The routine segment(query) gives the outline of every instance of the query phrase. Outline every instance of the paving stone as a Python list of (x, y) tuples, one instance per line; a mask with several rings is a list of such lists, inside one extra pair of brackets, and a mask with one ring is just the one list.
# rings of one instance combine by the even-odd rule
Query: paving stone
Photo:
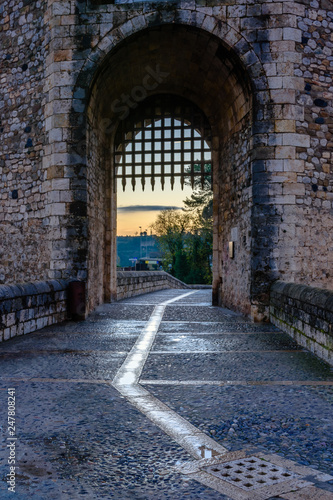
[[(191, 457), (185, 452), (153, 424), (132, 407), (110, 386), (78, 384), (34, 383), (25, 382), (17, 384), (17, 406), (19, 442), (17, 460), (20, 472), (17, 478), (17, 496), (20, 500), (26, 498), (51, 499), (90, 498), (144, 499), (149, 498), (173, 499), (178, 496), (199, 499), (212, 498), (218, 500), (226, 498), (218, 493), (193, 481), (183, 480), (182, 476), (173, 472), (171, 468), (178, 460), (185, 461)], [(0, 498), (11, 498), (12, 493), (7, 493), (1, 485)], [(7, 473), (6, 466), (2, 460), (1, 473), (2, 478)], [(6, 444), (2, 435), (2, 445)], [(6, 390), (6, 384), (1, 387)]]
[(92, 379), (105, 379), (112, 380), (118, 369), (121, 365), (126, 356), (126, 353), (118, 354), (118, 353), (98, 351), (60, 351), (39, 351), (16, 353), (6, 353), (1, 357), (2, 367), (1, 377), (8, 379), (23, 378), (27, 379), (37, 377), (75, 379), (79, 378)]
[(333, 500), (333, 492), (329, 492), (324, 490), (313, 487), (307, 487), (300, 490), (296, 492), (284, 494), (280, 497), (289, 500)]
[[(179, 378), (184, 380), (244, 380), (271, 381), (284, 379), (293, 380), (333, 380), (332, 370), (324, 363), (315, 358), (307, 352), (302, 351), (274, 353), (261, 351), (254, 353), (225, 352), (208, 354), (202, 353), (198, 354), (184, 353), (170, 355), (169, 353), (161, 355), (152, 353), (146, 364), (142, 375), (143, 379), (163, 379), (175, 380)], [(311, 367), (311, 371), (307, 368)]]
[(215, 322), (204, 322), (199, 321), (186, 323), (178, 321), (162, 321), (159, 330), (159, 334), (172, 335), (176, 332), (182, 334), (194, 334), (198, 333), (202, 334), (209, 333), (233, 333), (240, 332), (244, 333), (267, 332), (280, 332), (275, 326), (268, 323), (261, 324), (245, 322), (238, 323), (236, 322), (230, 323), (228, 320), (221, 323)]
[(331, 409), (333, 402), (333, 387), (302, 387), (296, 384), (288, 387), (261, 386), (243, 387), (181, 386), (146, 386), (150, 392), (186, 419), (229, 449), (235, 450), (243, 448), (253, 443), (262, 448), (307, 465), (313, 466), (332, 474), (333, 446), (331, 436), (333, 432), (333, 423), (331, 415)]
[(192, 310), (188, 308), (176, 305), (168, 307), (163, 317), (164, 321), (182, 321), (184, 322), (189, 321), (212, 322), (217, 322), (225, 320), (231, 323), (235, 322), (239, 323), (246, 322), (246, 319), (239, 316), (235, 314), (230, 311), (226, 311), (218, 307), (211, 307), (197, 306)]
[(171, 333), (168, 335), (164, 331), (163, 334), (159, 334), (154, 343), (152, 353), (156, 351), (174, 352), (213, 351), (249, 351), (253, 350), (257, 351), (274, 350), (298, 350), (302, 349), (285, 334), (277, 333), (273, 335), (270, 333), (249, 333), (245, 335), (240, 335), (236, 333), (230, 334), (225, 334), (219, 333), (211, 334), (207, 333), (203, 335), (191, 333), (184, 335), (183, 331), (176, 335)]
[[(259, 453), (274, 454), (280, 459), (290, 459), (305, 467), (312, 467), (324, 473), (332, 473), (333, 449), (331, 438), (333, 434), (332, 406), (333, 400), (333, 380), (330, 368), (310, 353), (295, 350), (295, 343), (275, 328), (266, 333), (249, 329), (249, 333), (240, 334), (237, 329), (226, 334), (221, 327), (213, 333), (189, 335), (194, 323), (185, 325), (188, 333), (181, 335), (184, 343), (176, 353), (160, 352), (172, 342), (176, 332), (156, 331), (157, 352), (149, 352), (141, 378), (153, 372), (163, 379), (178, 379), (184, 385), (132, 385), (125, 398), (111, 383), (147, 323), (130, 319), (128, 309), (133, 308), (133, 317), (142, 316), (137, 310), (142, 302), (151, 312), (158, 303), (156, 294), (141, 297), (137, 307), (130, 301), (103, 307), (86, 322), (62, 324), (46, 328), (39, 333), (10, 340), (0, 346), (0, 389), (1, 408), (7, 408), (7, 387), (16, 387), (17, 471), (17, 498), (58, 499), (84, 498), (149, 499), (173, 500), (177, 498), (226, 500), (239, 498), (219, 491), (214, 481), (203, 484), (181, 472), (181, 467), (193, 463), (193, 453), (200, 442), (207, 442), (204, 452), (209, 452), (210, 443), (229, 453)], [(12, 498), (6, 488), (7, 460), (7, 427), (3, 426), (0, 433), (1, 478), (0, 498)], [(159, 426), (161, 418), (170, 417), (170, 422), (165, 421), (165, 429), (177, 428), (180, 416), (184, 428), (195, 433), (180, 440), (189, 452), (185, 450), (150, 420), (149, 415)], [(198, 293), (198, 306), (194, 300), (195, 294), (183, 298), (179, 308), (196, 318), (195, 309), (203, 310), (204, 295)], [(170, 290), (159, 294), (160, 304), (181, 296)], [(207, 343), (212, 342), (228, 351), (212, 355), (207, 353)], [(329, 494), (333, 485), (323, 479), (315, 481), (315, 486)], [(227, 386), (205, 385), (203, 379), (219, 381), (222, 373)], [(257, 381), (258, 385), (229, 385), (230, 381), (236, 380)], [(228, 324), (228, 314), (223, 313), (218, 321), (208, 324), (216, 326)], [(193, 341), (199, 354), (186, 354)], [(181, 323), (164, 322), (162, 326), (178, 326), (183, 330)], [(240, 316), (240, 327), (252, 326)], [(236, 353), (242, 345), (243, 338), (247, 353)], [(166, 304), (164, 314), (175, 306)], [(156, 316), (149, 323), (158, 327)], [(274, 353), (266, 351), (270, 346), (275, 346)], [(265, 378), (265, 385), (260, 385), (261, 378)], [(281, 485), (281, 495), (287, 485)], [(191, 380), (195, 385), (185, 385)]]

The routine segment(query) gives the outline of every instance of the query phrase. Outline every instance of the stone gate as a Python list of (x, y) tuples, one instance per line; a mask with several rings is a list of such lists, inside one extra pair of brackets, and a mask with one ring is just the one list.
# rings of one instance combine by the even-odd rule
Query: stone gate
[[(0, 7), (1, 96), (0, 152), (1, 213), (0, 283), (9, 284), (50, 280), (84, 280), (87, 286), (87, 311), (103, 301), (116, 299), (116, 261), (115, 254), (116, 200), (114, 166), (115, 135), (120, 124), (148, 98), (165, 94), (186, 99), (199, 108), (209, 123), (214, 185), (214, 212), (213, 301), (261, 319), (267, 317), (270, 286), (276, 279), (324, 288), (332, 288), (333, 248), (333, 181), (332, 46), (333, 9), (331, 0), (168, 0), (162, 1), (108, 0), (2, 0)], [(230, 242), (235, 249), (229, 254)]]

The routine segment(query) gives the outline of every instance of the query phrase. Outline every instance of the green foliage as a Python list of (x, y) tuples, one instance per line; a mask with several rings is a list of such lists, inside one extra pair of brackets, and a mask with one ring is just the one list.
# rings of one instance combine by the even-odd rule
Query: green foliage
[(159, 245), (164, 255), (163, 260), (165, 269), (169, 271), (170, 265), (174, 275), (174, 271), (176, 262), (176, 255), (183, 250), (185, 236), (191, 229), (192, 220), (189, 214), (177, 210), (169, 209), (160, 212), (155, 222), (151, 227), (159, 239)]
[(213, 237), (212, 239), (213, 216), (212, 212), (213, 202), (213, 197), (210, 180), (208, 178), (202, 188), (200, 180), (195, 184), (195, 188), (190, 198), (187, 198), (184, 202), (186, 208), (182, 211), (168, 210), (160, 212), (152, 227), (159, 240), (160, 247), (164, 255), (164, 269), (182, 281), (193, 284), (212, 284), (212, 273), (211, 266)]
[[(187, 283), (207, 283), (211, 284), (212, 280), (212, 272), (211, 267), (213, 240), (213, 194), (211, 188), (211, 176), (206, 176), (202, 187), (200, 178), (195, 180), (194, 190), (190, 197), (184, 200), (185, 210), (191, 217), (193, 221), (193, 226), (192, 237), (190, 238), (188, 252), (191, 265), (191, 271), (187, 278)], [(211, 172), (211, 165), (206, 165), (205, 170)]]
[(174, 273), (175, 277), (185, 282), (191, 270), (187, 255), (184, 249), (177, 251), (175, 256)]

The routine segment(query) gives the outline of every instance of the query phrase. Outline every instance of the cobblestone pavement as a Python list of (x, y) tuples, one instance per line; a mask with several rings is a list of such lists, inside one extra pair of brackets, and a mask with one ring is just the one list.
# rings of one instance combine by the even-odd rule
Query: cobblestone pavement
[[(330, 368), (271, 325), (255, 324), (227, 310), (210, 306), (210, 291), (166, 290), (102, 306), (84, 322), (58, 325), (24, 337), (15, 338), (0, 345), (1, 451), (1, 471), (0, 498), (35, 499), (155, 499), (159, 500), (252, 498), (323, 499), (333, 498), (333, 482), (329, 476), (315, 476), (315, 470), (332, 475), (333, 451), (332, 441), (333, 431), (333, 374)], [(308, 474), (308, 482), (300, 481), (294, 491), (262, 496), (261, 490), (220, 490), (212, 475), (208, 481), (188, 472), (195, 464), (227, 456), (239, 458), (237, 453), (266, 453), (314, 469)], [(9, 447), (7, 417), (8, 388), (15, 389), (16, 416), (15, 431), (16, 490), (15, 495), (7, 489)], [(125, 381), (129, 373), (135, 382)]]

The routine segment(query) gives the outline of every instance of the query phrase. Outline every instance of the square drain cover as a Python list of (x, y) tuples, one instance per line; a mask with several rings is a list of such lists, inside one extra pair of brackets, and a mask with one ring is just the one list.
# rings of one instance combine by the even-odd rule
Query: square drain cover
[(261, 459), (255, 456), (251, 456), (249, 457), (209, 466), (202, 469), (222, 480), (247, 491), (254, 490), (262, 487), (274, 485), (288, 480), (301, 478), (301, 476), (282, 467)]

